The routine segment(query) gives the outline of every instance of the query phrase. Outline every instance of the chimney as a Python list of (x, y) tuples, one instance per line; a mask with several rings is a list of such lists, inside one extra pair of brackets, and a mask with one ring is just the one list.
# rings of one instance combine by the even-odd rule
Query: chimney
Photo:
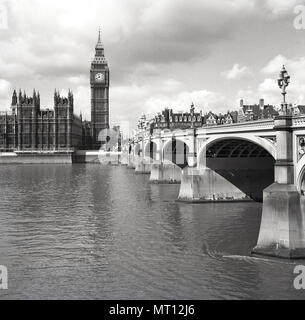
[(262, 109), (263, 111), (264, 107), (264, 99), (260, 99), (259, 102), (260, 109)]
[(243, 108), (244, 104), (244, 102), (242, 98), (240, 101), (240, 108)]

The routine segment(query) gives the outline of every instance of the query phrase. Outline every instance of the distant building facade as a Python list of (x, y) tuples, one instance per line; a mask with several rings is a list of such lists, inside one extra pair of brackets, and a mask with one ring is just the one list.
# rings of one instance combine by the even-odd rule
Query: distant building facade
[(292, 108), (292, 113), (294, 116), (305, 115), (305, 107), (304, 105), (300, 105), (292, 106), (293, 105), (289, 106)]
[(266, 119), (273, 118), (278, 115), (279, 115), (279, 112), (271, 105), (265, 105), (264, 100), (265, 99), (259, 99), (259, 104), (249, 105), (245, 105), (243, 100), (240, 100), (240, 108), (239, 113), (238, 122), (249, 121), (255, 121), (261, 119)]
[[(240, 101), (240, 109), (237, 111), (228, 111), (223, 114), (217, 114), (211, 111), (205, 114), (201, 111), (196, 113), (193, 103), (189, 112), (175, 112), (171, 109), (166, 108), (166, 109), (157, 115), (150, 121), (146, 121), (145, 115), (140, 119), (139, 123), (146, 123), (145, 128), (148, 129), (147, 123), (149, 123), (150, 131), (157, 129), (170, 129), (168, 130), (181, 129), (198, 128), (206, 126), (228, 125), (240, 122), (249, 121), (253, 121), (263, 119), (271, 119), (280, 114), (273, 105), (265, 105), (264, 99), (260, 99), (259, 104), (249, 105), (244, 104), (243, 100)], [(294, 109), (296, 114), (305, 113), (305, 106), (298, 106)], [(142, 129), (139, 126), (138, 124), (138, 129)]]
[(177, 129), (185, 129), (193, 127), (201, 127), (204, 123), (204, 117), (201, 112), (195, 112), (194, 104), (192, 104), (189, 112), (175, 112), (171, 109), (166, 109), (159, 114), (154, 118), (152, 123), (153, 129), (168, 129), (172, 130)]
[(200, 111), (201, 112), (195, 112), (194, 104), (192, 104), (189, 112), (175, 112), (171, 109), (166, 109), (161, 113), (156, 116), (152, 121), (151, 125), (152, 129), (167, 129), (171, 130), (176, 129), (180, 129), (199, 128), (205, 126), (212, 126), (219, 125), (236, 123), (238, 120), (238, 112), (236, 111), (231, 112), (229, 111), (225, 114), (218, 114), (211, 112), (204, 114)]

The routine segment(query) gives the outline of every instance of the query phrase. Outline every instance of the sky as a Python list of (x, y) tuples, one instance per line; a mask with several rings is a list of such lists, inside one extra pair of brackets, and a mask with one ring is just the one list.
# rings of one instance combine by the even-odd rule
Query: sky
[[(70, 88), (75, 94), (75, 113), (82, 113), (84, 118), (90, 120), (90, 97), (89, 72), (100, 27), (111, 76), (110, 95), (110, 124), (119, 124), (127, 121), (134, 124), (143, 113), (153, 116), (167, 107), (177, 111), (188, 110), (193, 102), (197, 110), (220, 112), (238, 110), (240, 98), (250, 104), (258, 102), (263, 97), (266, 103), (279, 105), (281, 97), (276, 80), (283, 63), (291, 77), (287, 98), (290, 103), (305, 104), (305, 1), (287, 0), (100, 0), (0, 0), (0, 110), (9, 110), (12, 91), (20, 88), (32, 95), (33, 89), (40, 90), (42, 108), (52, 108), (54, 88), (66, 95)], [(304, 29), (302, 14), (304, 8)]]

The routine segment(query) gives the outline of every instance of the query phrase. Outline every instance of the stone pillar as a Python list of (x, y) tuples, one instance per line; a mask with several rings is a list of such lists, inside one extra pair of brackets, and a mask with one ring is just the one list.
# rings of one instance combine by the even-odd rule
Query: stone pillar
[(275, 120), (275, 129), (277, 132), (277, 140), (276, 145), (277, 149), (275, 169), (275, 183), (264, 190), (263, 201), (263, 209), (260, 230), (257, 245), (253, 250), (253, 254), (258, 254), (288, 258), (305, 258), (304, 215), (301, 209), (300, 200), (300, 195), (294, 183), (293, 148), (292, 121), (292, 115), (278, 116)]
[(188, 133), (190, 142), (189, 145), (188, 162), (188, 166), (191, 168), (193, 168), (197, 166), (197, 142), (196, 133), (196, 129), (190, 129)]
[(166, 162), (158, 163), (153, 163), (151, 166), (151, 170), (150, 181), (151, 183), (160, 184), (180, 184), (181, 180), (182, 170), (176, 165), (168, 161), (164, 161)]
[(161, 163), (163, 161), (162, 150), (163, 145), (162, 143), (161, 132), (159, 131), (158, 130), (157, 137), (154, 141), (156, 144), (156, 153), (155, 157), (157, 159), (153, 162), (156, 163)]
[(179, 193), (178, 200), (187, 201), (198, 201), (205, 196), (200, 192), (200, 186), (203, 185), (203, 175), (204, 169), (200, 174), (200, 171), (196, 169), (197, 161), (197, 148), (196, 129), (189, 129), (189, 138), (190, 142), (189, 145), (188, 162), (188, 166), (182, 170), (182, 175), (180, 189)]

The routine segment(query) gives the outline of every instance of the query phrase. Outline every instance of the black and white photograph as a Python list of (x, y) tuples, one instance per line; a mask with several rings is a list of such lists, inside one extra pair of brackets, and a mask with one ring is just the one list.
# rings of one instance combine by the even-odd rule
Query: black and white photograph
[[(55, 300), (108, 301), (107, 307), (100, 309), (106, 319), (182, 318), (199, 317), (198, 301), (219, 300), (305, 300), (305, 0), (4, 0), (0, 0), (0, 300)], [(151, 302), (149, 306), (136, 301)]]

